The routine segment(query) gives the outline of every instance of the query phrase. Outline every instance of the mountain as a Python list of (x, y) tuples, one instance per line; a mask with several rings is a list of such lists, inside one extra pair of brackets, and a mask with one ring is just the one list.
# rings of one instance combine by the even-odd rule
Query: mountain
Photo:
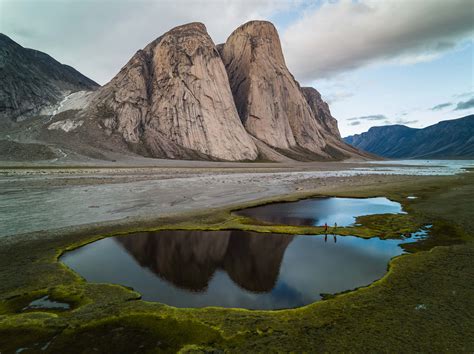
[(277, 31), (271, 23), (263, 21), (252, 21), (241, 26), (234, 31), (227, 40), (222, 49), (222, 58), (226, 66), (232, 91), (242, 122), (249, 133), (272, 147), (287, 150), (291, 150), (300, 146), (317, 153), (321, 153), (324, 143), (321, 133), (321, 128), (315, 120), (298, 84), (294, 79), (286, 67)]
[[(336, 121), (330, 114), (329, 109), (315, 89), (309, 88), (301, 88), (286, 66), (278, 34), (272, 23), (264, 21), (251, 21), (236, 29), (223, 44), (218, 46), (223, 61), (226, 67), (235, 103), (241, 119), (247, 131), (254, 137), (280, 152), (295, 159), (306, 160), (336, 158), (334, 151), (338, 154), (337, 158), (350, 156), (355, 150), (347, 149), (341, 140)], [(332, 137), (339, 140), (340, 144), (332, 144)]]
[(315, 88), (311, 87), (302, 87), (302, 92), (313, 113), (314, 117), (319, 121), (323, 129), (325, 134), (328, 134), (340, 140), (341, 138), (340, 133), (338, 127), (337, 121), (331, 114), (328, 104), (322, 99), (321, 95)]
[(5, 35), (0, 33), (0, 119), (20, 120), (26, 117), (40, 114), (42, 109), (55, 104), (62, 100), (68, 93), (84, 90), (92, 90), (98, 87), (99, 85), (69, 66), (60, 63), (45, 53), (35, 50), (22, 47)]
[[(11, 41), (4, 57), (9, 58), (7, 67), (10, 76), (6, 75), (4, 96), (15, 102), (6, 104), (1, 114), (17, 120), (11, 130), (0, 129), (0, 139), (24, 144), (44, 143), (60, 154), (91, 157), (102, 159), (115, 159), (118, 155), (139, 156), (158, 158), (215, 160), (222, 161), (289, 161), (336, 160), (374, 157), (347, 144), (341, 139), (336, 121), (317, 90), (300, 86), (286, 67), (277, 31), (271, 23), (264, 21), (251, 21), (239, 27), (230, 35), (225, 44), (215, 46), (203, 23), (191, 23), (173, 28), (138, 51), (106, 85), (100, 87), (71, 68), (61, 65), (45, 54), (23, 48)], [(22, 78), (16, 86), (14, 75)], [(18, 56), (17, 60), (12, 60), (13, 53)], [(26, 69), (13, 67), (22, 64)], [(35, 61), (32, 57), (45, 59)]]
[(254, 160), (257, 156), (257, 148), (242, 126), (234, 104), (225, 69), (218, 52), (204, 25), (200, 23), (192, 23), (174, 28), (160, 37), (138, 52), (107, 85), (100, 89), (92, 104), (100, 117), (101, 126), (108, 130), (120, 133), (128, 143), (141, 145), (151, 156), (173, 158), (202, 158), (232, 160)]
[(439, 159), (444, 158), (474, 158), (474, 115), (470, 115), (459, 119), (443, 121), (431, 126), (421, 129), (410, 128), (402, 125), (397, 125), (374, 127), (370, 128), (368, 132), (351, 136), (344, 138), (346, 142), (362, 150), (385, 157), (392, 158), (407, 158), (420, 159), (435, 158)]
[[(80, 114), (82, 123), (78, 130), (89, 131), (87, 135), (96, 134), (97, 122), (107, 137), (119, 138), (132, 151), (143, 156), (185, 159), (200, 159), (238, 161), (262, 159), (282, 161), (286, 156), (300, 160), (333, 160), (362, 155), (356, 149), (345, 144), (340, 138), (336, 122), (318, 93), (314, 89), (307, 97), (286, 67), (277, 32), (271, 23), (263, 21), (251, 21), (235, 30), (224, 45), (215, 46), (202, 23), (190, 23), (172, 29), (137, 52), (113, 79), (94, 94), (85, 111)], [(99, 143), (116, 149), (107, 142), (110, 138), (102, 138)]]

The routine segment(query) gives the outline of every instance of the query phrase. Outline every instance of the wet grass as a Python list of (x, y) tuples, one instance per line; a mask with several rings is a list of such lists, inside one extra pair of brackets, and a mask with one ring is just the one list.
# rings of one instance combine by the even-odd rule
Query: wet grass
[[(0, 352), (13, 352), (19, 348), (50, 352), (146, 352), (209, 351), (219, 350), (241, 352), (300, 351), (315, 352), (343, 351), (410, 352), (473, 352), (474, 348), (474, 231), (474, 186), (472, 173), (460, 176), (413, 178), (413, 183), (340, 188), (327, 194), (343, 197), (367, 197), (384, 196), (401, 203), (408, 214), (392, 215), (376, 215), (358, 218), (359, 227), (338, 228), (338, 234), (371, 237), (397, 238), (403, 233), (416, 231), (422, 225), (433, 225), (426, 240), (403, 246), (412, 253), (391, 260), (386, 276), (367, 287), (335, 295), (326, 295), (325, 300), (297, 309), (274, 311), (256, 311), (223, 308), (179, 309), (156, 303), (141, 301), (139, 294), (122, 286), (88, 283), (57, 260), (65, 251), (107, 236), (139, 231), (170, 229), (198, 229), (207, 230), (236, 229), (264, 232), (300, 234), (321, 234), (323, 228), (273, 225), (234, 215), (230, 210), (216, 210), (199, 214), (191, 214), (134, 224), (111, 225), (95, 233), (85, 229), (63, 235), (59, 233), (39, 234), (32, 237), (17, 237), (14, 242), (3, 242), (0, 248)], [(21, 311), (29, 302), (46, 295), (54, 300), (70, 303), (73, 308), (68, 311)], [(299, 194), (266, 201), (294, 200), (312, 195)], [(407, 200), (407, 195), (416, 195), (419, 199)], [(254, 206), (258, 203), (249, 203), (240, 207)]]

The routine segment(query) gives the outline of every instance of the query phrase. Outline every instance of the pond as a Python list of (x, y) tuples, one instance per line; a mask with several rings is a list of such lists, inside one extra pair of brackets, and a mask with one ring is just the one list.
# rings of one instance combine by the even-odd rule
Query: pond
[(320, 198), (316, 198), (300, 200), (295, 202), (286, 202), (276, 203), (244, 209), (235, 212), (236, 214), (253, 218), (257, 220), (278, 224), (305, 226), (321, 226), (326, 223), (330, 226), (334, 226), (335, 222), (339, 226), (348, 226), (353, 225), (357, 216), (392, 213), (390, 214), (404, 213), (400, 204), (392, 201), (384, 197), (368, 198), (353, 198), (324, 197)]
[(399, 244), (418, 240), (426, 235), (425, 229), (404, 240), (382, 240), (378, 238), (366, 239), (350, 236), (325, 235), (309, 236), (270, 234), (230, 230), (226, 231), (167, 231), (140, 233), (117, 237), (106, 238), (66, 253), (60, 260), (91, 282), (119, 284), (134, 288), (144, 300), (155, 301), (178, 307), (198, 307), (215, 306), (254, 309), (278, 309), (299, 307), (321, 299), (322, 293), (336, 293), (367, 285), (380, 278), (386, 273), (389, 259), (404, 252)]
[(53, 300), (48, 297), (47, 295), (40, 298), (34, 300), (29, 303), (23, 310), (36, 310), (41, 309), (48, 310), (68, 310), (71, 308), (70, 304)]

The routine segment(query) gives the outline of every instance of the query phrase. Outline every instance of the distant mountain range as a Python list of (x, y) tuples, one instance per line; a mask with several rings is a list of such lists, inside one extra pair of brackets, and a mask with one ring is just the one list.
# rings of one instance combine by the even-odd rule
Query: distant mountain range
[(474, 158), (474, 115), (470, 115), (465, 117), (457, 119), (443, 121), (431, 126), (421, 129), (410, 128), (402, 125), (395, 125), (374, 127), (370, 128), (367, 132), (346, 137), (344, 141), (359, 149), (387, 158), (396, 158), (425, 159), (432, 158), (441, 159), (445, 158), (450, 159)]
[(39, 114), (44, 107), (55, 104), (63, 98), (65, 94), (83, 90), (92, 90), (100, 86), (73, 68), (60, 63), (47, 54), (39, 51), (22, 47), (5, 35), (0, 33), (0, 119), (19, 120)]

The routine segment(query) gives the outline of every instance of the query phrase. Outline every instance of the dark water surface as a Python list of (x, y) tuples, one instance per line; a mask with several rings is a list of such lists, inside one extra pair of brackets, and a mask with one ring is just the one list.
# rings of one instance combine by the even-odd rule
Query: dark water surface
[(240, 210), (235, 214), (251, 217), (257, 220), (278, 224), (314, 226), (321, 226), (326, 223), (332, 227), (336, 222), (338, 226), (348, 226), (353, 224), (358, 216), (389, 213), (393, 214), (398, 213), (404, 213), (399, 203), (391, 201), (385, 197), (367, 198), (360, 199), (354, 198), (348, 198), (329, 197), (325, 198), (318, 198), (306, 199), (294, 202), (288, 202), (276, 203)]
[(178, 307), (201, 307), (210, 306), (237, 307), (253, 309), (270, 309), (291, 308), (309, 304), (321, 298), (320, 293), (335, 293), (369, 284), (385, 275), (389, 259), (404, 252), (398, 244), (405, 242), (411, 242), (425, 235), (426, 231), (421, 231), (410, 238), (403, 240), (364, 239), (350, 236), (300, 236), (276, 234), (264, 234), (240, 231), (161, 231), (106, 238), (65, 254), (61, 260), (89, 281), (119, 284), (132, 287), (142, 295), (144, 300), (155, 301)]

